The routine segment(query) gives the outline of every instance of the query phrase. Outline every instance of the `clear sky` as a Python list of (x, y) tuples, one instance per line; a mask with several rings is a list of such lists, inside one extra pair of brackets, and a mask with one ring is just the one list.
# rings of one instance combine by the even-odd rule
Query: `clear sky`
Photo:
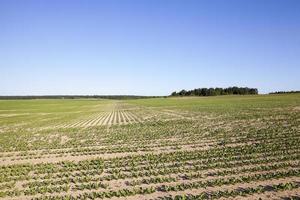
[(300, 0), (158, 0), (35, 0), (0, 0), (0, 95), (88, 94), (125, 94), (148, 95), (167, 95), (175, 90), (205, 87), (217, 87), (240, 86), (257, 87), (261, 93), (280, 90), (300, 90)]

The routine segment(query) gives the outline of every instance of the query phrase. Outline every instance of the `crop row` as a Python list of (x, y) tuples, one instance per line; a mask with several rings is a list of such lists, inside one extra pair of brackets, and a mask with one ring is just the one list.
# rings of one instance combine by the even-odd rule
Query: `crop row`
[[(137, 187), (129, 189), (127, 188), (115, 191), (111, 190), (112, 191), (94, 192), (86, 192), (82, 193), (77, 196), (68, 195), (62, 196), (44, 196), (40, 198), (33, 198), (37, 200), (40, 199), (46, 200), (69, 199), (90, 199), (103, 198), (122, 197), (131, 196), (140, 194), (144, 195), (146, 194), (150, 194), (154, 193), (158, 191), (166, 192), (175, 191), (183, 191), (189, 189), (202, 188), (218, 186), (223, 185), (232, 185), (238, 183), (249, 182), (261, 180), (268, 180), (276, 178), (288, 177), (293, 176), (299, 176), (300, 172), (292, 170), (291, 171), (262, 174), (250, 176), (245, 176), (237, 178), (220, 179), (210, 180), (206, 182), (202, 181), (190, 183), (186, 183), (170, 186), (166, 186), (166, 185), (154, 187), (153, 186), (142, 188), (144, 187)], [(287, 184), (279, 184), (273, 187), (274, 189), (278, 188), (290, 190), (291, 189), (299, 187), (299, 184), (289, 183)], [(246, 193), (242, 193), (247, 195), (247, 190)], [(227, 192), (223, 193), (226, 194)]]
[[(293, 163), (295, 164), (287, 163), (281, 163), (277, 164), (263, 166), (257, 166), (245, 168), (226, 170), (215, 171), (214, 173), (198, 173), (200, 172), (195, 173), (187, 170), (187, 175), (186, 173), (179, 176), (185, 179), (199, 178), (203, 178), (207, 176), (223, 176), (227, 175), (238, 174), (246, 172), (258, 172), (275, 170), (285, 168), (297, 168), (299, 165), (299, 163)], [(104, 177), (90, 176), (83, 175), (79, 174), (75, 177), (70, 177), (66, 176), (65, 178), (57, 180), (49, 180), (29, 182), (29, 183), (23, 185), (23, 187), (27, 187), (32, 188), (49, 186), (60, 185), (73, 184), (77, 184), (77, 186), (72, 188), (76, 190), (81, 187), (85, 188), (84, 183), (92, 183), (97, 181), (112, 180), (112, 179), (108, 179)], [(152, 177), (150, 178), (138, 179), (131, 181), (127, 181), (126, 184), (132, 186), (143, 184), (161, 183), (166, 182), (174, 182), (179, 179), (172, 177)], [(162, 172), (176, 172), (171, 170), (163, 171), (156, 173), (161, 176)], [(129, 177), (118, 175), (115, 179), (123, 178), (127, 178)], [(94, 188), (98, 186), (90, 186), (90, 188)], [(139, 176), (135, 178), (140, 178)], [(181, 171), (178, 172), (181, 173)]]
[(162, 197), (158, 199), (162, 200), (201, 200), (214, 199), (227, 198), (231, 198), (240, 196), (244, 196), (256, 194), (261, 194), (267, 192), (271, 190), (274, 192), (296, 189), (300, 187), (300, 183), (291, 182), (287, 182), (289, 183), (282, 183), (265, 186), (251, 187), (239, 189), (231, 190), (223, 190), (207, 192), (203, 192), (199, 194), (195, 195), (189, 194), (178, 195), (166, 197)]
[[(189, 167), (187, 170), (194, 170), (194, 171), (207, 169), (212, 168), (219, 168), (240, 166), (248, 164), (260, 164), (268, 162), (288, 161), (293, 159), (295, 160), (299, 159), (299, 154), (297, 150), (293, 151), (282, 151), (278, 150), (268, 154), (263, 154), (258, 157), (254, 154), (250, 154), (242, 159), (239, 156), (230, 158), (229, 156), (224, 159), (222, 157), (204, 158), (204, 160), (197, 160), (193, 163), (189, 162), (185, 158), (191, 154), (179, 154), (183, 161), (179, 162), (169, 165), (155, 165), (158, 163), (166, 162), (165, 159), (161, 159), (153, 155), (148, 155), (144, 157), (145, 159), (150, 158), (155, 161), (153, 166), (145, 167), (137, 167), (125, 168), (124, 170), (132, 172), (131, 177), (135, 177), (143, 175), (148, 175), (146, 170), (156, 169), (156, 170), (168, 168), (168, 169), (177, 168), (181, 167), (185, 165), (189, 165), (193, 164), (195, 166), (193, 168)], [(28, 175), (33, 169), (37, 177), (30, 177), (36, 179), (44, 173), (46, 178), (51, 178), (55, 174), (56, 177), (65, 177), (65, 172), (69, 173), (73, 171), (77, 173), (82, 171), (81, 175), (88, 174), (88, 175), (101, 174), (105, 168), (107, 161), (103, 161), (102, 159), (95, 159), (93, 160), (81, 161), (77, 163), (71, 162), (63, 162), (55, 164), (47, 163), (49, 164), (25, 165), (7, 166), (6, 168), (2, 168), (2, 172), (0, 178), (1, 182), (13, 180), (27, 180), (30, 178)], [(107, 173), (111, 172), (113, 174), (120, 174), (120, 169), (115, 171), (105, 170)], [(172, 161), (177, 160), (177, 158), (173, 159), (170, 156), (168, 162)], [(114, 178), (107, 174), (106, 179)], [(196, 157), (191, 157), (194, 159), (198, 159), (197, 155)], [(137, 171), (145, 171), (145, 173), (141, 174), (142, 172)], [(136, 164), (132, 165), (136, 167)], [(264, 156), (266, 158), (261, 158)], [(279, 156), (279, 158), (275, 157)]]
[[(288, 170), (279, 171), (248, 175), (244, 175), (236, 177), (220, 178), (213, 179), (205, 181), (198, 181), (186, 182), (173, 185), (163, 185), (155, 187), (154, 190), (157, 191), (167, 192), (174, 191), (182, 191), (190, 189), (196, 189), (200, 188), (213, 187), (227, 185), (232, 185), (240, 183), (247, 183), (257, 181), (261, 181), (273, 179), (277, 179), (291, 177), (300, 177), (300, 169), (290, 169)], [(0, 197), (10, 196), (14, 194), (14, 195), (18, 196), (23, 193), (26, 195), (34, 195), (38, 194), (53, 193), (66, 192), (71, 188), (66, 185), (61, 185), (59, 186), (48, 186), (32, 187), (26, 190), (13, 193), (11, 193), (15, 191), (5, 191), (0, 192)], [(74, 189), (77, 190), (107, 188), (107, 185), (100, 182), (93, 182), (95, 183), (80, 184), (75, 186)], [(161, 183), (158, 179), (155, 183)], [(151, 191), (154, 189), (151, 185)]]

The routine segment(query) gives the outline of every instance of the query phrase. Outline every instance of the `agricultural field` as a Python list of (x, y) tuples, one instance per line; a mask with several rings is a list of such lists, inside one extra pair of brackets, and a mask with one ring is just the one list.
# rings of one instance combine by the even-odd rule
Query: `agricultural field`
[(32, 199), (39, 200), (74, 199), (125, 199), (129, 200), (156, 199), (160, 200), (201, 199), (300, 199), (300, 94), (284, 94), (279, 95), (230, 96), (204, 97), (161, 98), (130, 100), (78, 99), (72, 100), (0, 100), (0, 199)]

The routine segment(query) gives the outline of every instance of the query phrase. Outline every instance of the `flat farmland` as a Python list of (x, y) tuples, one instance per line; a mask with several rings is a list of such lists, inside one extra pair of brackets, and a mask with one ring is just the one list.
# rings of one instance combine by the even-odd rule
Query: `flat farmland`
[(294, 199), (300, 198), (300, 94), (286, 94), (280, 95), (232, 96), (204, 97), (160, 98), (131, 100), (76, 99), (72, 100), (0, 100), (0, 199), (111, 199), (125, 199), (129, 200), (152, 199), (166, 200), (195, 199)]

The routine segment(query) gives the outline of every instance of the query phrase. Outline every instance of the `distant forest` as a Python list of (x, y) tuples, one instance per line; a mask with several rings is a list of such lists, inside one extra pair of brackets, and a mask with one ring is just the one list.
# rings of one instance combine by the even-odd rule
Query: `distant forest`
[(270, 94), (285, 94), (296, 93), (300, 93), (300, 91), (278, 91), (269, 93)]
[(258, 89), (254, 88), (242, 87), (230, 87), (226, 88), (199, 88), (191, 90), (182, 90), (178, 92), (176, 92), (176, 91), (171, 94), (171, 96), (208, 96), (227, 95), (254, 95), (258, 94)]
[(21, 99), (114, 99), (118, 100), (133, 99), (153, 98), (162, 97), (160, 96), (144, 96), (126, 95), (43, 95), (39, 96), (0, 96), (0, 100)]

